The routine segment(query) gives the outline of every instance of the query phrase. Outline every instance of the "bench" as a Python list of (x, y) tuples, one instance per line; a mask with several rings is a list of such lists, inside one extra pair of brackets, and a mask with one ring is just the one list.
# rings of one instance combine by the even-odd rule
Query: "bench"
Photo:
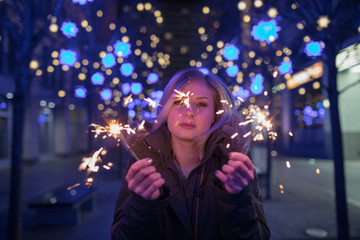
[(71, 188), (65, 186), (57, 188), (51, 191), (46, 192), (29, 202), (28, 207), (36, 210), (37, 215), (36, 219), (38, 224), (47, 225), (75, 225), (81, 223), (81, 216), (82, 212), (89, 211), (93, 210), (95, 206), (95, 200), (96, 192), (94, 188), (86, 186), (79, 185), (79, 186)]

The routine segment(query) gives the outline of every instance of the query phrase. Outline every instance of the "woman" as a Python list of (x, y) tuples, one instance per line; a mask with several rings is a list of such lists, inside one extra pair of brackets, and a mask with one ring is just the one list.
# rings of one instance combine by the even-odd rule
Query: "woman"
[(176, 74), (167, 85), (160, 103), (161, 108), (154, 126), (142, 136), (137, 136), (132, 148), (140, 160), (131, 159), (126, 177), (122, 184), (115, 211), (114, 221), (112, 225), (112, 239), (270, 239), (270, 232), (265, 218), (254, 165), (244, 153), (247, 141), (241, 136), (248, 131), (239, 125), (241, 119), (235, 110), (236, 103), (230, 91), (218, 77), (210, 73), (205, 74), (197, 69), (187, 69)]

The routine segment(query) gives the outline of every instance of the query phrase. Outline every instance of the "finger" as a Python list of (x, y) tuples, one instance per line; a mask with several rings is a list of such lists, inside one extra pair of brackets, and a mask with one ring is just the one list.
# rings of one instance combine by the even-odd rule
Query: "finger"
[(128, 181), (134, 177), (139, 170), (145, 167), (150, 165), (152, 163), (152, 159), (150, 158), (145, 158), (138, 161), (137, 161), (131, 165), (128, 172), (126, 176), (126, 180)]
[(249, 169), (253, 171), (255, 171), (255, 167), (252, 162), (248, 156), (239, 152), (231, 152), (229, 155), (229, 160), (240, 161), (242, 161), (247, 167)]
[(228, 177), (227, 175), (222, 172), (218, 170), (218, 171), (215, 172), (215, 175), (220, 181), (224, 183), (225, 187), (228, 192), (233, 193), (240, 192), (243, 188), (243, 187), (236, 185), (233, 180)]
[(156, 170), (154, 166), (148, 166), (139, 170), (136, 174), (132, 179), (129, 179), (128, 184), (129, 189), (133, 189), (135, 188), (143, 182), (145, 178), (146, 178), (150, 175), (156, 172)]
[(134, 192), (138, 194), (138, 195), (142, 195), (143, 192), (154, 182), (160, 178), (161, 178), (161, 174), (157, 172), (156, 172), (149, 175), (140, 183), (135, 187)]
[(241, 186), (246, 186), (248, 183), (248, 179), (240, 173), (233, 167), (229, 165), (225, 164), (222, 168), (223, 172), (235, 183)]
[(253, 180), (254, 178), (254, 173), (255, 171), (251, 169), (248, 169), (247, 165), (245, 164), (241, 161), (237, 161), (229, 160), (227, 165), (228, 165), (234, 168), (234, 171), (241, 175), (241, 177), (243, 177), (249, 180)]
[[(153, 200), (159, 197), (160, 196), (160, 192), (159, 188), (165, 183), (165, 180), (163, 178), (159, 178), (154, 182), (143, 192), (142, 197), (145, 199), (151, 199)], [(154, 193), (158, 192), (157, 193), (157, 194)]]

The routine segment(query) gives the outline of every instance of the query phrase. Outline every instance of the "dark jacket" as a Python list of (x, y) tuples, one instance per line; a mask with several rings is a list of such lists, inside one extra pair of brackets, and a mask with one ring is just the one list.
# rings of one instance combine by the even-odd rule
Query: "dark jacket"
[[(171, 137), (166, 125), (148, 135), (135, 145), (132, 149), (140, 159), (149, 157), (153, 159), (153, 164), (165, 181), (165, 186), (161, 189), (162, 193), (158, 200), (146, 200), (132, 192), (128, 191), (127, 182), (123, 180), (115, 210), (114, 221), (112, 225), (112, 239), (167, 239), (171, 240), (202, 239), (270, 239), (270, 232), (264, 214), (256, 175), (254, 181), (237, 194), (231, 194), (225, 191), (223, 184), (214, 176), (215, 171), (228, 161), (228, 151), (242, 150), (243, 146), (226, 148), (229, 137), (223, 129), (216, 130), (209, 138), (206, 144), (205, 155), (198, 166), (191, 172), (187, 179), (180, 174), (174, 164), (171, 143)], [(134, 159), (130, 159), (129, 166), (133, 163)]]

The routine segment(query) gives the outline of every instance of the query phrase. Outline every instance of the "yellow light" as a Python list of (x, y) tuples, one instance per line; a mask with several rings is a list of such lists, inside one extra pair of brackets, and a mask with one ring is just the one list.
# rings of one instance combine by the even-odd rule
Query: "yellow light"
[(39, 63), (35, 60), (31, 60), (33, 61), (30, 61), (29, 68), (30, 66), (30, 69), (34, 70), (38, 68), (39, 67)]
[(96, 14), (97, 14), (98, 17), (102, 17), (103, 15), (103, 11), (102, 10), (98, 10)]
[(87, 59), (83, 59), (82, 62), (83, 65), (86, 66), (90, 63), (89, 62)]
[(126, 33), (127, 32), (127, 28), (125, 26), (121, 26), (120, 29), (121, 34), (122, 33)]
[(208, 57), (207, 53), (202, 53), (201, 56), (202, 59), (206, 59)]
[(217, 74), (218, 73), (218, 69), (216, 68), (212, 68), (212, 72), (213, 74)]
[(110, 69), (108, 69), (105, 71), (106, 75), (111, 75), (112, 74), (112, 70)]
[(134, 53), (137, 57), (138, 56), (141, 54), (141, 50), (139, 49), (135, 49)]
[(84, 29), (85, 28), (88, 26), (88, 21), (87, 20), (83, 20), (81, 23), (81, 25)]
[(36, 76), (41, 76), (42, 74), (42, 70), (41, 71), (40, 69), (36, 70), (36, 74), (35, 72)]
[(314, 89), (319, 89), (320, 87), (320, 83), (317, 81), (315, 81), (312, 86), (313, 86)]
[(198, 67), (198, 68), (202, 66), (202, 64), (199, 60), (197, 63), (196, 61), (196, 67)]
[(68, 71), (70, 69), (68, 65), (62, 65), (61, 67), (63, 71)]
[(277, 50), (276, 52), (276, 56), (281, 56), (282, 55), (282, 51), (281, 50)]
[(254, 2), (254, 6), (257, 8), (261, 7), (263, 4), (264, 3), (260, 0), (255, 0)]
[(318, 20), (317, 21), (318, 26), (320, 29), (327, 28), (330, 22), (331, 22), (329, 18), (327, 17), (329, 16), (320, 16)]
[(213, 51), (213, 46), (212, 45), (208, 45), (206, 48), (207, 51), (209, 52)]
[(255, 62), (256, 65), (260, 65), (261, 64), (261, 60), (257, 59)]
[(137, 6), (137, 10), (139, 11), (143, 11), (144, 9), (144, 4), (142, 3), (138, 3)]
[(248, 69), (248, 64), (244, 62), (243, 64), (242, 62), (242, 68), (246, 69), (247, 67)]
[(53, 65), (55, 66), (59, 65), (59, 60), (58, 59), (54, 59), (52, 62)]
[(52, 66), (48, 66), (47, 69), (48, 72), (50, 73), (54, 72), (54, 67)]
[(92, 27), (91, 26), (87, 26), (86, 29), (87, 32), (91, 32), (92, 31)]
[(106, 49), (107, 49), (108, 52), (112, 52), (113, 50), (113, 46), (109, 45), (108, 45)]
[(182, 54), (186, 54), (188, 51), (189, 50), (187, 46), (182, 46), (180, 49), (180, 53)]
[(222, 48), (224, 46), (224, 42), (222, 41), (218, 41), (216, 45), (217, 45), (218, 48)]
[(299, 22), (298, 24), (297, 22), (297, 27), (299, 30), (303, 30), (304, 29), (304, 25), (303, 24)]
[(266, 42), (264, 41), (262, 42), (260, 42), (260, 46), (265, 47), (266, 46)]
[(330, 101), (328, 99), (324, 99), (323, 102), (324, 109), (325, 108), (329, 108), (330, 106)]
[(297, 4), (293, 3), (291, 6), (291, 8), (295, 10), (297, 8)]
[(142, 41), (141, 40), (137, 40), (136, 43), (137, 46), (141, 46), (142, 45)]
[(100, 65), (98, 62), (94, 62), (93, 64), (93, 68), (96, 69), (97, 69), (101, 66)]
[(56, 58), (59, 56), (59, 52), (55, 51), (54, 51), (51, 53), (51, 57)]
[(121, 40), (124, 42), (129, 42), (130, 40), (131, 39), (127, 36), (123, 36)]
[(220, 62), (222, 61), (222, 57), (218, 55), (218, 56), (215, 57), (215, 61), (219, 63)]
[(310, 41), (310, 37), (308, 36), (304, 36), (303, 41), (305, 42), (309, 42)]
[(300, 88), (298, 91), (299, 95), (304, 95), (306, 92), (305, 88)]
[(198, 29), (198, 33), (200, 34), (204, 34), (205, 32), (205, 28), (201, 27)]
[(238, 6), (239, 11), (240, 10), (244, 10), (246, 7), (246, 3), (242, 1), (240, 1), (237, 6)]
[(158, 22), (159, 24), (163, 22), (163, 18), (161, 17), (157, 17), (156, 20), (157, 24)]
[(115, 78), (114, 77), (112, 81), (115, 85), (119, 84), (120, 80), (120, 79), (116, 77)]
[(250, 58), (254, 58), (255, 56), (255, 52), (254, 51), (250, 51), (248, 55), (249, 55)]
[(267, 13), (270, 18), (275, 18), (278, 14), (278, 12), (276, 8), (270, 8)]
[(53, 23), (49, 26), (49, 30), (52, 32), (56, 33), (58, 30), (58, 25), (54, 23)]
[(115, 30), (116, 26), (114, 23), (110, 23), (109, 26), (110, 31), (111, 30)]
[(151, 42), (150, 45), (152, 48), (156, 48), (157, 44), (155, 42)]
[(196, 62), (195, 60), (190, 60), (189, 65), (191, 66), (195, 66)]
[(99, 108), (97, 109), (101, 111), (104, 110), (104, 105), (102, 104), (98, 104), (97, 108)]
[(160, 17), (161, 16), (161, 12), (158, 10), (157, 9), (154, 13), (155, 18), (156, 17)]
[(78, 75), (78, 79), (82, 81), (84, 81), (86, 79), (86, 75), (83, 73), (79, 73)]
[(66, 93), (64, 90), (59, 90), (58, 92), (58, 96), (62, 98), (63, 97), (65, 97)]
[(210, 12), (210, 8), (208, 6), (204, 6), (202, 10), (203, 13), (205, 14), (209, 14)]
[(81, 67), (81, 64), (78, 62), (77, 61), (74, 65), (74, 67), (78, 69), (79, 68)]
[(243, 20), (243, 21), (247, 23), (250, 22), (251, 18), (249, 15), (244, 15)]
[(149, 11), (150, 9), (151, 11), (152, 5), (151, 3), (145, 3), (144, 8), (145, 6), (145, 10)]

